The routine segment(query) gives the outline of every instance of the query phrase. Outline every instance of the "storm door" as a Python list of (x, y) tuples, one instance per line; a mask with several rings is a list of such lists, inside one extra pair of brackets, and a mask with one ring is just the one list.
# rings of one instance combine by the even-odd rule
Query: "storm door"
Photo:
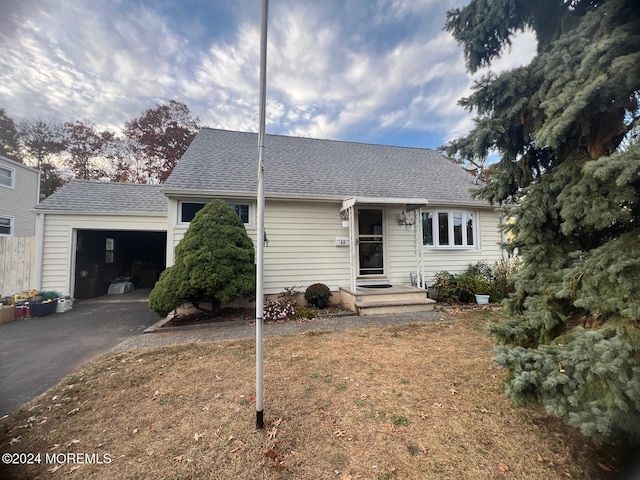
[(358, 244), (358, 271), (360, 277), (382, 276), (385, 274), (383, 224), (383, 210), (380, 208), (359, 208), (357, 218), (358, 218), (357, 225), (358, 230), (357, 234)]

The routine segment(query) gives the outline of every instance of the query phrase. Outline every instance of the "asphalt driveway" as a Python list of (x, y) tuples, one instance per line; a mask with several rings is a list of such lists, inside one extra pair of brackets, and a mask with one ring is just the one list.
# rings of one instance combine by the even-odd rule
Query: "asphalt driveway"
[(107, 351), (127, 338), (142, 334), (143, 330), (159, 320), (158, 316), (149, 310), (144, 291), (135, 291), (130, 294), (106, 296), (96, 300), (77, 301), (71, 311), (15, 321), (0, 325), (0, 417), (12, 412), (24, 403), (45, 391), (86, 362)]

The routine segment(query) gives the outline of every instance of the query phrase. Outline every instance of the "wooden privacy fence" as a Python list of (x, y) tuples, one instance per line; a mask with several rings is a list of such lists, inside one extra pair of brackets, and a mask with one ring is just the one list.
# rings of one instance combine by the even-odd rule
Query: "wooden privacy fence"
[(3, 296), (11, 295), (17, 292), (34, 289), (35, 285), (35, 237), (0, 237), (0, 294)]

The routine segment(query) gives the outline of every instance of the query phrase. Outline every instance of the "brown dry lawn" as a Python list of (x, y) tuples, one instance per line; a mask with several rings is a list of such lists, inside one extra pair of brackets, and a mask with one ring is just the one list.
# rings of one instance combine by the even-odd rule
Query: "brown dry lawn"
[(246, 340), (187, 345), (103, 355), (3, 421), (0, 443), (2, 452), (41, 453), (41, 463), (52, 454), (80, 453), (110, 463), (98, 465), (74, 462), (5, 467), (2, 478), (189, 479), (528, 479), (594, 479), (619, 478), (620, 460), (600, 450), (576, 432), (541, 412), (514, 408), (504, 396), (503, 373), (491, 362), (491, 340), (483, 336), (483, 325), (497, 313), (488, 311), (457, 314), (453, 321), (336, 332), (313, 332), (265, 339), (265, 431), (255, 430), (255, 341)]

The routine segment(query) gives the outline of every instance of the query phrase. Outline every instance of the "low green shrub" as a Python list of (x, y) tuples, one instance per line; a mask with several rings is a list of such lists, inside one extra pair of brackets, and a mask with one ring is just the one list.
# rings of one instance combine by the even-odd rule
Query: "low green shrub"
[(298, 306), (297, 308), (296, 306), (293, 316), (294, 319), (311, 319), (315, 317), (316, 313), (311, 309), (306, 307)]
[(481, 294), (490, 295), (491, 302), (500, 302), (510, 294), (514, 292), (513, 278), (519, 267), (519, 262), (515, 260), (508, 261), (501, 260), (492, 265), (485, 262), (479, 262), (475, 264), (470, 264), (464, 272), (457, 274), (453, 274), (447, 271), (440, 271), (435, 274), (435, 280), (432, 286), (436, 291), (440, 302), (452, 304), (457, 303), (463, 304), (475, 302), (475, 294)]

